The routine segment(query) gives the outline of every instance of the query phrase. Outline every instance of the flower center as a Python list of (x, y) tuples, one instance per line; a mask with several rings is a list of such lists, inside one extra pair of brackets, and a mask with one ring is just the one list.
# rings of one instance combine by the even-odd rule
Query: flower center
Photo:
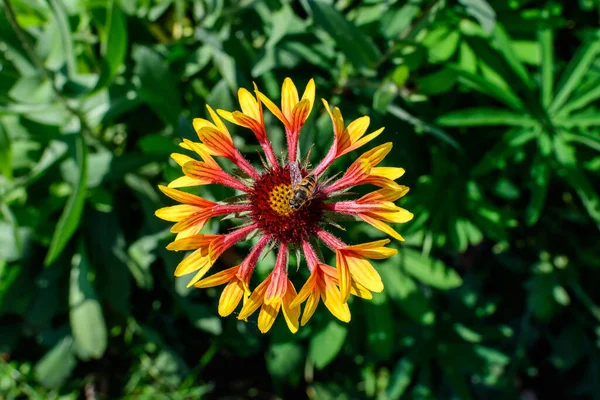
[[(248, 198), (252, 207), (251, 217), (259, 226), (263, 233), (270, 235), (276, 240), (288, 244), (299, 244), (315, 234), (323, 215), (323, 198), (314, 196), (295, 210), (290, 206), (289, 201), (293, 195), (289, 166), (281, 167), (277, 166), (261, 175), (255, 182), (251, 190), (248, 194)], [(308, 175), (307, 171), (302, 171), (303, 176)]]
[(271, 191), (269, 198), (269, 202), (273, 210), (280, 215), (288, 216), (295, 211), (289, 206), (289, 200), (292, 198), (293, 192), (291, 185), (282, 184), (274, 187)]

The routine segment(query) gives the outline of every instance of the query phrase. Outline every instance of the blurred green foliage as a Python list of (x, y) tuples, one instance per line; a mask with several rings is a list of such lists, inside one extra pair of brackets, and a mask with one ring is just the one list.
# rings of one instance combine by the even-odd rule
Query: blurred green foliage
[[(0, 398), (229, 398), (400, 399), (548, 398), (593, 399), (600, 398), (600, 295), (594, 291), (600, 282), (600, 200), (598, 193), (600, 162), (600, 48), (598, 0), (557, 1), (531, 0), (391, 0), (387, 1), (179, 0), (3, 0), (0, 25)], [(181, 174), (169, 157), (182, 138), (195, 138), (190, 119), (205, 115), (204, 105), (233, 110), (236, 90), (256, 82), (274, 100), (286, 75), (302, 86), (314, 76), (318, 95), (339, 106), (347, 119), (370, 114), (373, 126), (387, 126), (380, 139), (395, 142), (389, 161), (408, 170), (402, 181), (412, 189), (402, 204), (416, 215), (401, 231), (407, 240), (396, 257), (376, 263), (387, 289), (371, 301), (352, 301), (352, 323), (343, 325), (320, 307), (310, 324), (292, 336), (279, 320), (270, 334), (261, 336), (255, 324), (217, 317), (218, 290), (189, 290), (171, 275), (181, 256), (163, 249), (172, 237), (165, 223), (154, 218), (154, 210), (169, 203), (155, 188)], [(317, 105), (301, 137), (303, 149), (316, 142), (312, 161), (325, 154), (333, 135), (328, 116)], [(382, 237), (376, 230), (352, 222), (344, 236), (352, 243)], [(255, 162), (256, 144), (248, 131), (231, 127), (237, 145)], [(278, 152), (284, 132), (268, 114), (269, 133)], [(219, 261), (220, 267), (234, 265), (248, 249), (241, 246)], [(228, 193), (214, 186), (201, 189), (209, 199), (223, 199)], [(258, 274), (270, 271), (273, 256), (260, 263)], [(215, 232), (228, 228), (227, 221), (216, 221), (208, 228)], [(333, 167), (343, 169), (347, 159)]]

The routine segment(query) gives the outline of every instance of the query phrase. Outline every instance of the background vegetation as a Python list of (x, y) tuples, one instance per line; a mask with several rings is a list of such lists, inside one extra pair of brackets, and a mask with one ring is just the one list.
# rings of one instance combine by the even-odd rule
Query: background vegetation
[[(232, 398), (399, 399), (600, 398), (600, 267), (598, 174), (600, 170), (600, 52), (598, 0), (549, 1), (535, 0), (286, 1), (162, 0), (3, 0), (0, 21), (0, 398), (166, 398)], [(186, 279), (174, 280), (172, 273), (181, 255), (167, 253), (168, 225), (154, 216), (154, 210), (170, 202), (155, 187), (181, 174), (169, 157), (182, 137), (195, 138), (190, 119), (205, 115), (205, 104), (227, 109), (237, 108), (236, 91), (255, 82), (272, 98), (278, 98), (280, 83), (289, 75), (301, 87), (314, 76), (318, 95), (339, 106), (348, 120), (368, 113), (374, 127), (387, 126), (380, 140), (395, 142), (389, 161), (407, 168), (402, 182), (412, 189), (402, 204), (417, 216), (399, 229), (407, 240), (396, 257), (376, 263), (387, 289), (372, 301), (352, 301), (352, 323), (340, 324), (321, 306), (309, 325), (292, 336), (281, 319), (268, 335), (260, 335), (254, 321), (246, 324), (216, 315), (219, 290), (186, 290)], [(332, 126), (318, 103), (302, 135), (302, 147), (316, 141), (313, 162), (328, 149)], [(380, 233), (354, 222), (343, 235), (353, 243), (381, 237)], [(249, 131), (232, 128), (238, 145), (256, 162), (256, 145)], [(278, 147), (282, 141), (281, 127), (269, 114), (270, 135)], [(220, 261), (222, 267), (236, 262), (248, 248), (238, 247)], [(202, 191), (208, 198), (223, 198), (217, 187)], [(267, 257), (258, 273), (266, 274), (275, 261)], [(208, 230), (227, 229), (216, 221)]]

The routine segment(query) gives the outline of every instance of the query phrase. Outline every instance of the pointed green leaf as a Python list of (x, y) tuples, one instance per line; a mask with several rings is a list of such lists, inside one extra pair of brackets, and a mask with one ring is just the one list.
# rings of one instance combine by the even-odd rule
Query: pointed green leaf
[(512, 70), (529, 89), (533, 88), (533, 84), (527, 70), (519, 58), (513, 46), (513, 41), (501, 24), (496, 24), (492, 36), (492, 44), (504, 57), (506, 62)]
[(550, 180), (550, 176), (549, 159), (542, 157), (538, 157), (534, 163), (531, 170), (532, 180), (531, 198), (526, 210), (526, 222), (528, 226), (534, 225), (540, 217), (544, 206), (547, 194)]
[(592, 184), (582, 171), (577, 168), (568, 168), (566, 176), (567, 184), (568, 184), (575, 189), (583, 204), (591, 218), (595, 221), (598, 227), (600, 228), (600, 197)]
[(181, 111), (181, 96), (178, 89), (178, 82), (169, 69), (166, 60), (153, 50), (146, 47), (139, 46), (134, 48), (132, 57), (135, 61), (135, 73), (139, 76), (140, 82), (139, 95), (165, 122), (173, 125), (177, 125), (178, 118)]
[(61, 386), (65, 379), (69, 377), (77, 362), (74, 353), (74, 345), (72, 336), (67, 336), (61, 340), (37, 362), (34, 368), (36, 378), (46, 387), (57, 387)]
[(556, 124), (566, 128), (576, 127), (583, 128), (595, 127), (600, 126), (600, 113), (590, 112), (587, 111), (582, 113), (574, 115), (557, 117), (555, 121)]
[(72, 33), (73, 29), (70, 28), (68, 16), (65, 9), (65, 5), (59, 0), (48, 0), (52, 9), (56, 23), (57, 23), (63, 45), (63, 49), (66, 62), (67, 71), (70, 78), (73, 78), (76, 74), (76, 60), (74, 50)]
[(401, 254), (402, 260), (402, 265), (404, 270), (419, 280), (423, 283), (434, 287), (443, 290), (453, 289), (462, 285), (462, 280), (459, 274), (452, 269), (447, 267), (443, 262), (429, 258), (414, 250), (408, 249), (404, 249)]
[(73, 256), (70, 278), (69, 300), (70, 314), (69, 314), (72, 332), (77, 346), (77, 351), (80, 356), (85, 359), (89, 357), (98, 359), (102, 357), (107, 347), (107, 332), (101, 306), (98, 300), (91, 278), (87, 255), (82, 244), (80, 244), (78, 253)]
[(571, 94), (580, 83), (588, 71), (592, 63), (597, 57), (600, 50), (600, 40), (591, 40), (581, 46), (564, 71), (557, 86), (557, 93), (550, 106), (550, 113), (556, 113), (565, 104)]
[(316, 0), (308, 2), (315, 24), (323, 29), (333, 38), (340, 49), (351, 62), (357, 67), (373, 67), (381, 55), (379, 50), (371, 40), (371, 39), (345, 18), (346, 17), (330, 5), (322, 1)]
[(496, 85), (473, 73), (464, 70), (457, 66), (451, 65), (447, 67), (454, 69), (457, 73), (459, 77), (459, 82), (468, 87), (501, 101), (509, 107), (517, 111), (524, 111), (524, 105), (520, 98), (516, 96), (512, 90), (508, 88), (503, 88)]
[(472, 171), (473, 176), (481, 176), (496, 168), (501, 168), (505, 163), (505, 159), (514, 153), (515, 148), (522, 146), (537, 137), (537, 132), (532, 129), (521, 129), (513, 128), (505, 133), (504, 137), (492, 149), (486, 153)]
[[(568, 101), (561, 109), (558, 115), (562, 117), (574, 111), (582, 108), (599, 99), (600, 99), (600, 79), (594, 79), (584, 85), (581, 89), (574, 93), (573, 98)], [(570, 119), (565, 117), (566, 120)]]
[(552, 30), (548, 27), (545, 27), (537, 31), (538, 41), (540, 43), (541, 57), (541, 99), (543, 107), (548, 107), (551, 102), (553, 93), (554, 71), (554, 59), (553, 36)]
[(436, 122), (440, 125), (445, 126), (483, 126), (498, 125), (521, 126), (534, 126), (538, 122), (525, 114), (503, 109), (480, 107), (462, 109), (448, 113), (439, 117)]
[(128, 38), (126, 19), (124, 13), (120, 8), (117, 0), (107, 1), (106, 18), (104, 28), (100, 36), (101, 42), (101, 51), (103, 64), (101, 74), (96, 86), (97, 89), (104, 87), (107, 84), (117, 75), (119, 69), (124, 62), (127, 50)]
[(59, 256), (70, 239), (77, 229), (79, 225), (84, 207), (86, 192), (87, 166), (87, 149), (82, 135), (78, 134), (75, 140), (77, 164), (79, 169), (79, 179), (71, 195), (68, 200), (56, 226), (52, 239), (49, 250), (43, 263), (47, 266), (53, 263)]
[(412, 374), (415, 366), (412, 360), (404, 358), (397, 363), (395, 368), (391, 375), (389, 383), (385, 391), (385, 398), (391, 400), (397, 400), (401, 398), (411, 382), (412, 378)]
[(398, 106), (394, 104), (390, 104), (387, 109), (390, 114), (415, 126), (427, 133), (429, 133), (434, 136), (450, 145), (456, 149), (461, 150), (462, 148), (458, 142), (453, 138), (441, 129), (432, 124), (426, 122), (411, 114), (405, 110)]
[(564, 133), (563, 136), (565, 141), (570, 142), (574, 142), (582, 144), (592, 149), (600, 152), (600, 137), (596, 135), (590, 133), (590, 134), (583, 132), (578, 134), (572, 133)]

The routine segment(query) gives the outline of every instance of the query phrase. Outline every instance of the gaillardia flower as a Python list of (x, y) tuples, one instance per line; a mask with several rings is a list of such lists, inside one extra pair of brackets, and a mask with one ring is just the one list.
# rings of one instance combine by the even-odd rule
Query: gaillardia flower
[[(359, 148), (378, 136), (384, 128), (365, 135), (371, 121), (366, 115), (346, 125), (338, 108), (331, 110), (327, 102), (322, 100), (333, 124), (333, 144), (320, 163), (312, 170), (307, 157), (301, 162), (298, 146), (300, 132), (314, 105), (315, 87), (312, 78), (300, 98), (293, 82), (288, 77), (281, 88), (281, 109), (254, 86), (255, 95), (243, 88), (238, 93), (241, 111), (214, 110), (207, 106), (212, 121), (198, 118), (192, 121), (200, 142), (184, 140), (180, 147), (198, 154), (200, 160), (181, 154), (172, 154), (172, 158), (182, 168), (183, 176), (160, 188), (162, 192), (180, 204), (159, 209), (156, 214), (160, 219), (175, 222), (170, 231), (178, 235), (166, 249), (191, 252), (175, 269), (175, 276), (193, 274), (188, 286), (202, 288), (225, 285), (220, 298), (218, 311), (221, 316), (228, 316), (243, 302), (237, 319), (245, 320), (259, 308), (258, 327), (262, 333), (269, 331), (281, 309), (290, 331), (295, 332), (311, 318), (320, 300), (334, 316), (347, 323), (351, 317), (347, 303), (350, 295), (371, 299), (372, 293), (383, 291), (382, 280), (368, 259), (384, 259), (394, 255), (397, 250), (385, 247), (389, 239), (354, 245), (346, 244), (328, 230), (330, 226), (341, 227), (334, 221), (341, 215), (363, 221), (398, 240), (404, 240), (388, 223), (403, 223), (412, 219), (413, 214), (395, 205), (395, 201), (407, 193), (408, 188), (395, 182), (405, 172), (402, 168), (378, 166), (392, 148), (392, 143), (385, 143), (360, 155), (339, 178), (326, 176), (327, 170), (336, 159)], [(264, 152), (263, 168), (257, 170), (237, 149), (222, 119), (252, 130)], [(287, 155), (281, 162), (277, 159), (268, 137), (263, 116), (263, 105), (284, 124), (287, 143)], [(250, 252), (240, 264), (205, 277), (221, 254), (236, 243), (251, 238), (256, 240)], [(186, 192), (179, 188), (209, 184), (224, 185), (241, 193), (230, 201), (214, 202)], [(288, 264), (289, 254), (292, 250), (304, 255), (310, 276), (297, 293), (289, 275)], [(252, 290), (251, 279), (255, 266), (263, 254), (274, 249), (278, 252), (272, 273)], [(200, 231), (211, 217), (224, 217), (244, 220), (235, 229), (222, 234), (201, 234)], [(357, 199), (349, 199), (348, 189), (365, 183), (380, 188)], [(321, 243), (336, 254), (336, 267), (328, 265), (320, 257), (316, 247)], [(215, 157), (223, 157), (235, 164), (239, 173), (228, 173), (215, 161)], [(300, 307), (305, 301), (304, 311), (300, 321)]]

